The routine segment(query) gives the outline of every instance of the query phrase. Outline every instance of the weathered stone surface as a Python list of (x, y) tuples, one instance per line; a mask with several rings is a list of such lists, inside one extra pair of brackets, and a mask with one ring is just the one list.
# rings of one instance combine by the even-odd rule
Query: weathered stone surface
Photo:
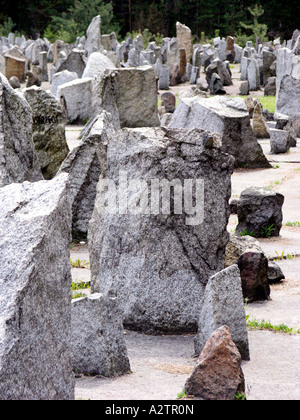
[(215, 73), (213, 73), (211, 77), (209, 86), (210, 92), (213, 95), (225, 95), (226, 93), (223, 84), (219, 75)]
[(57, 96), (58, 88), (59, 86), (74, 80), (77, 79), (78, 79), (78, 77), (77, 73), (71, 72), (67, 71), (69, 70), (63, 70), (65, 71), (55, 73), (52, 78), (51, 91), (56, 98)]
[(70, 290), (71, 276), (69, 258), (69, 248), (71, 213), (68, 197), (67, 176), (64, 175), (54, 180), (34, 183), (12, 184), (0, 189), (0, 229), (1, 233), (0, 254), (1, 267), (0, 282), (0, 320), (0, 400), (59, 400), (74, 399), (74, 382), (71, 361), (71, 294)]
[[(151, 66), (143, 66), (145, 67), (132, 68), (111, 69), (94, 89), (94, 115), (99, 114), (103, 109), (111, 113), (116, 124), (115, 127), (117, 130), (117, 122), (122, 127), (155, 127), (160, 125), (158, 114), (157, 95), (157, 88), (155, 74)], [(116, 113), (119, 117), (119, 122), (118, 119)]]
[(287, 153), (291, 147), (290, 142), (290, 133), (284, 130), (272, 129), (270, 131), (270, 137), (271, 153), (276, 154), (280, 154)]
[(161, 105), (164, 106), (167, 113), (172, 113), (175, 111), (176, 101), (176, 96), (171, 92), (166, 92), (162, 94), (161, 99)]
[(264, 90), (264, 96), (276, 96), (276, 77), (269, 77), (266, 82), (266, 84)]
[(116, 298), (106, 297), (100, 294), (93, 294), (88, 297), (76, 299), (72, 301), (72, 348), (73, 356), (72, 358), (73, 368), (76, 373), (84, 374), (90, 376), (100, 375), (106, 377), (116, 377), (130, 372), (130, 365), (128, 357), (122, 322), (122, 317), (118, 306), (118, 302)]
[(52, 179), (58, 171), (62, 163), (68, 154), (69, 150), (66, 140), (65, 131), (66, 120), (61, 106), (54, 96), (41, 88), (34, 86), (24, 90), (24, 97), (31, 107), (33, 118), (33, 140), (37, 156), (44, 178), (48, 180)]
[(229, 328), (225, 325), (214, 332), (206, 344), (197, 362), (197, 364), (191, 376), (187, 381), (185, 385), (185, 393), (207, 400), (234, 400), (236, 394), (245, 392), (245, 384), (244, 375), (241, 366), (241, 357), (239, 352), (231, 337)]
[(236, 167), (263, 168), (269, 168), (270, 164), (265, 156), (261, 147), (254, 135), (253, 131), (250, 125), (250, 118), (247, 109), (243, 100), (238, 98), (230, 99), (218, 96), (213, 98), (205, 99), (197, 97), (193, 98), (181, 99), (174, 113), (169, 128), (199, 128), (220, 134), (222, 137), (222, 150), (226, 153), (233, 155), (236, 159), (235, 164)]
[(0, 73), (0, 187), (4, 186), (11, 183), (28, 181), (33, 182), (43, 179), (37, 158), (32, 138), (32, 112), (29, 105), (18, 91), (15, 91), (9, 84), (6, 78)]
[(31, 71), (28, 71), (27, 74), (27, 82), (26, 87), (28, 88), (35, 85), (39, 87), (40, 87), (42, 83), (41, 78)]
[(192, 34), (191, 30), (187, 26), (182, 24), (178, 21), (176, 24), (176, 30), (178, 46), (178, 49), (184, 49), (186, 53), (186, 61), (187, 63), (191, 63), (193, 56), (193, 51)]
[(252, 126), (254, 134), (255, 135), (257, 139), (265, 139), (270, 138), (270, 135), (268, 127), (263, 115), (263, 110), (262, 106), (260, 102), (258, 102), (255, 106), (253, 115), (253, 119)]
[(101, 28), (100, 30), (101, 22), (101, 18), (99, 14), (98, 16), (94, 17), (91, 22), (87, 30), (86, 37), (86, 41), (85, 48), (87, 51), (89, 56), (93, 53), (101, 50), (102, 46), (101, 45)]
[(273, 261), (269, 261), (268, 264), (268, 280), (270, 284), (277, 283), (285, 279), (285, 276), (282, 270), (278, 265), (278, 264)]
[[(102, 188), (104, 183), (99, 182), (94, 212), (89, 227), (89, 242), (92, 279), (92, 291), (119, 296), (125, 326), (132, 329), (148, 332), (179, 332), (196, 331), (198, 322), (202, 296), (209, 277), (224, 268), (224, 259), (225, 247), (228, 241), (227, 223), (229, 216), (230, 180), (233, 169), (233, 158), (221, 152), (219, 136), (210, 134), (201, 130), (143, 129), (124, 129), (111, 135), (108, 144), (108, 170), (105, 178), (119, 184), (119, 177), (125, 174), (128, 181), (139, 179), (147, 183), (141, 187), (128, 186), (128, 204), (122, 209), (122, 195), (121, 206), (117, 214), (104, 213), (102, 201), (106, 194)], [(198, 180), (204, 180), (204, 220), (202, 224), (201, 210), (203, 205), (200, 190), (196, 199), (199, 212), (189, 218), (186, 205), (182, 213), (177, 209), (176, 214), (169, 210), (168, 181), (183, 184), (186, 179)], [(150, 202), (145, 207), (145, 187), (154, 179), (166, 188), (162, 207), (156, 204), (155, 194), (152, 194), (150, 211)], [(139, 201), (142, 193), (144, 198)], [(133, 192), (137, 187), (138, 193)]]
[(279, 88), (276, 104), (276, 112), (287, 115), (292, 118), (296, 118), (300, 116), (300, 103), (299, 99), (300, 95), (300, 75), (298, 79), (288, 75), (282, 76), (282, 79)]
[(158, 86), (160, 90), (169, 90), (170, 84), (170, 71), (167, 65), (162, 65), (160, 69), (159, 77), (159, 81)]
[(239, 269), (237, 265), (233, 265), (210, 278), (206, 287), (199, 319), (198, 332), (195, 341), (195, 354), (199, 356), (212, 333), (219, 328), (224, 325), (230, 328), (232, 339), (239, 350), (243, 360), (250, 360), (248, 336), (246, 322), (246, 318), (240, 273)]
[(255, 249), (260, 252), (264, 252), (263, 251), (258, 240), (253, 237), (247, 235), (245, 236), (238, 236), (231, 233), (230, 238), (226, 248), (225, 261), (226, 268), (232, 265), (237, 264), (239, 259), (241, 255), (245, 253), (247, 249), (252, 248), (250, 249)]
[(115, 68), (115, 66), (109, 58), (100, 52), (93, 52), (89, 57), (84, 71), (82, 77), (84, 78), (89, 77), (95, 79), (95, 78), (99, 79), (103, 76), (106, 69), (111, 69)]
[(66, 83), (59, 86), (57, 91), (57, 95), (68, 118), (72, 122), (84, 122), (92, 116), (92, 102), (93, 78), (88, 78), (77, 79)]
[(268, 300), (270, 295), (270, 288), (268, 280), (268, 260), (264, 253), (249, 249), (239, 258), (238, 265), (240, 272), (242, 283), (243, 297), (250, 302), (264, 300)]
[(17, 89), (21, 87), (21, 85), (18, 78), (16, 76), (12, 76), (8, 81), (10, 85), (13, 89)]
[[(247, 232), (252, 233), (254, 237), (279, 236), (282, 225), (283, 216), (282, 212), (282, 208), (284, 201), (284, 196), (270, 189), (266, 188), (250, 187), (242, 192), (238, 205), (238, 215), (239, 223), (236, 230), (237, 235)], [(268, 228), (270, 233), (267, 235)]]
[(66, 70), (72, 73), (76, 73), (77, 74), (79, 78), (83, 77), (90, 77), (86, 75), (82, 76), (85, 70), (86, 64), (86, 59), (84, 56), (84, 51), (82, 50), (73, 49), (69, 54), (66, 59), (57, 66), (57, 72), (61, 72)]
[(92, 215), (95, 203), (97, 183), (106, 161), (106, 153), (103, 153), (99, 146), (107, 144), (108, 135), (112, 133), (114, 129), (111, 118), (111, 115), (104, 111), (101, 115), (99, 115), (85, 134), (77, 147), (71, 151), (61, 166), (59, 173), (66, 172), (69, 174), (70, 191), (70, 196), (72, 208), (72, 227), (73, 237), (82, 238), (86, 237), (88, 230), (88, 225)]

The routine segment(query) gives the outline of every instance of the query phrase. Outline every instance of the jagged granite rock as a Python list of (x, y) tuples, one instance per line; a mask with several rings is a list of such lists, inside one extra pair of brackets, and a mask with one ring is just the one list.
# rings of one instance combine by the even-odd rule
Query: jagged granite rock
[[(119, 297), (125, 327), (140, 331), (162, 333), (188, 332), (197, 330), (202, 296), (210, 276), (224, 268), (224, 255), (229, 235), (226, 229), (230, 213), (229, 202), (231, 191), (231, 175), (233, 171), (233, 157), (222, 152), (220, 137), (198, 129), (190, 130), (168, 130), (159, 128), (122, 129), (110, 136), (108, 143), (108, 170), (99, 181), (94, 211), (89, 227), (89, 244), (92, 278), (91, 283), (92, 291)], [(192, 180), (198, 192), (197, 196), (187, 189), (186, 198), (193, 196), (197, 205), (197, 211), (188, 208), (187, 204), (180, 210), (180, 188), (185, 182), (191, 186), (191, 182), (186, 180)], [(111, 184), (119, 185), (122, 192), (125, 180), (144, 180), (130, 183), (128, 191), (119, 198), (120, 208), (114, 209), (114, 189)], [(176, 215), (171, 209), (168, 194), (168, 180), (178, 186), (175, 202)], [(162, 208), (158, 205), (158, 183), (165, 185)], [(106, 195), (108, 179), (110, 184), (110, 212), (103, 205)], [(147, 200), (152, 183), (151, 207)], [(204, 180), (204, 197), (202, 190)]]
[(100, 15), (98, 15), (93, 18), (87, 30), (86, 35), (86, 39), (85, 48), (89, 56), (94, 52), (101, 51), (103, 48), (101, 44), (101, 19)]
[(9, 84), (6, 78), (0, 72), (0, 187), (13, 183), (21, 183), (25, 181), (35, 182), (43, 179), (39, 164), (37, 158), (32, 138), (32, 112), (29, 105), (19, 92), (14, 90)]
[(260, 102), (258, 102), (255, 106), (253, 114), (253, 119), (252, 126), (254, 134), (257, 139), (266, 139), (270, 138), (270, 135), (269, 130), (267, 124), (263, 115), (263, 108)]
[[(122, 128), (127, 127), (133, 128), (140, 127), (158, 127), (160, 124), (158, 115), (157, 92), (156, 80), (154, 71), (151, 66), (146, 66), (135, 68), (119, 68), (107, 70), (101, 81), (96, 84), (93, 89), (93, 109), (94, 115), (99, 114), (102, 110), (106, 110), (112, 114), (116, 130), (119, 123)], [(119, 122), (117, 117), (119, 115)]]
[(199, 98), (182, 98), (179, 103), (173, 115), (169, 128), (199, 128), (220, 134), (222, 137), (222, 149), (225, 153), (229, 153), (235, 157), (235, 167), (260, 168), (267, 168), (271, 167), (263, 151), (254, 134), (250, 124), (250, 119), (248, 111), (244, 101), (240, 98), (230, 99), (218, 96), (207, 99)]
[(238, 236), (234, 234), (230, 233), (230, 238), (226, 248), (226, 258), (225, 263), (227, 268), (228, 267), (237, 263), (241, 255), (246, 252), (247, 249), (255, 249), (260, 252), (264, 252), (263, 251), (258, 240), (253, 237), (248, 235), (244, 236)]
[(270, 288), (268, 278), (268, 260), (264, 253), (260, 252), (255, 249), (248, 249), (245, 253), (240, 256), (238, 263), (239, 268), (241, 277), (243, 294), (244, 299), (246, 299), (250, 302), (265, 300), (268, 300), (270, 296)]
[(0, 254), (1, 271), (0, 280), (0, 400), (63, 400), (74, 399), (74, 381), (71, 362), (71, 275), (69, 259), (70, 255), (69, 249), (71, 225), (71, 212), (68, 193), (67, 175), (65, 174), (54, 180), (10, 185), (0, 189), (0, 229), (1, 233)]
[(198, 332), (194, 342), (195, 346), (195, 354), (199, 357), (206, 343), (213, 332), (224, 325), (230, 328), (232, 339), (239, 350), (243, 360), (250, 360), (249, 345), (243, 295), (241, 282), (240, 271), (237, 265), (233, 265), (211, 277), (206, 287), (199, 319)]
[(130, 367), (122, 322), (122, 317), (118, 305), (117, 299), (112, 297), (106, 297), (100, 294), (93, 294), (87, 297), (72, 300), (72, 358), (73, 368), (76, 373), (84, 374), (88, 376), (100, 375), (106, 377), (116, 377), (130, 372)]
[(236, 231), (236, 235), (243, 234), (246, 232), (250, 233), (255, 237), (268, 237), (279, 236), (282, 225), (283, 216), (282, 209), (284, 201), (284, 196), (268, 188), (250, 187), (243, 191), (238, 202), (238, 218), (239, 222)]
[(244, 394), (245, 390), (245, 380), (241, 365), (242, 360), (238, 349), (231, 338), (230, 329), (226, 326), (222, 326), (211, 335), (204, 348), (197, 362), (193, 372), (187, 381), (184, 388), (186, 393), (197, 397), (203, 400), (235, 400), (237, 394)]
[(39, 87), (34, 86), (24, 90), (24, 97), (31, 107), (33, 115), (33, 140), (38, 159), (44, 178), (48, 180), (52, 179), (58, 171), (62, 163), (68, 154), (69, 150), (66, 140), (65, 130), (66, 120), (62, 107), (55, 97), (50, 93)]
[(81, 238), (86, 237), (88, 230), (88, 225), (93, 212), (96, 195), (96, 190), (100, 175), (102, 171), (101, 167), (106, 163), (106, 153), (98, 146), (107, 144), (108, 135), (114, 131), (111, 116), (108, 112), (103, 111), (93, 122), (86, 132), (79, 145), (70, 152), (60, 168), (59, 173), (66, 172), (69, 174), (70, 192), (72, 207), (72, 227), (73, 237)]

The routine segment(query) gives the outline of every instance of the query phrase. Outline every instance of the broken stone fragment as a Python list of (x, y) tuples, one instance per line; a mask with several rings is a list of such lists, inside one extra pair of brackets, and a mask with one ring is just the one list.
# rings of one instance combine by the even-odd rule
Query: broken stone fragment
[(129, 373), (130, 369), (130, 365), (128, 357), (121, 316), (117, 299), (112, 297), (105, 297), (100, 294), (93, 294), (87, 297), (72, 300), (72, 360), (74, 372), (90, 376), (100, 375), (106, 377), (114, 377)]
[(189, 395), (197, 397), (206, 400), (235, 400), (237, 394), (244, 394), (245, 390), (245, 381), (243, 372), (241, 366), (241, 356), (238, 349), (232, 340), (230, 333), (230, 329), (226, 326), (222, 326), (214, 332), (208, 340), (199, 358), (192, 374), (185, 384), (185, 392)]

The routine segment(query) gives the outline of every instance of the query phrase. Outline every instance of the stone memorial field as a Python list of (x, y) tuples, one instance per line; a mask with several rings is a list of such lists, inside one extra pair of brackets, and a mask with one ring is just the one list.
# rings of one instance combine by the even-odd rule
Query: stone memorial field
[(232, 35), (198, 43), (187, 25), (176, 22), (176, 37), (147, 42), (141, 34), (120, 39), (115, 33), (103, 34), (101, 15), (95, 15), (84, 35), (71, 44), (58, 39), (52, 42), (45, 38), (30, 39), (11, 33), (0, 40), (0, 400), (235, 400), (299, 400), (300, 306), (300, 32), (296, 27), (291, 39), (257, 40), (256, 45), (248, 40), (242, 47)]

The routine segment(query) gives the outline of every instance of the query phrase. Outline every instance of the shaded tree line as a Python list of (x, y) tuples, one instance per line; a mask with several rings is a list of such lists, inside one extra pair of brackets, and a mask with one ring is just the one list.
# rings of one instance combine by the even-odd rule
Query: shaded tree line
[[(268, 31), (284, 38), (290, 38), (294, 29), (300, 26), (300, 0), (240, 0), (125, 0), (17, 0), (13, 1), (1, 0), (0, 5), (0, 25), (4, 25), (9, 17), (14, 25), (13, 30), (31, 37), (43, 36), (46, 30), (54, 34), (62, 30), (74, 36), (74, 31), (81, 35), (85, 33), (88, 23), (94, 15), (101, 14), (103, 18), (103, 33), (115, 31), (123, 38), (130, 32), (142, 31), (146, 28), (155, 34), (159, 33), (165, 36), (176, 36), (176, 22), (179, 21), (189, 26), (195, 36), (200, 38), (203, 33), (210, 37), (214, 36), (216, 29), (220, 30), (220, 36), (234, 35), (239, 31), (247, 34), (247, 25), (253, 24), (253, 18), (249, 12), (248, 7), (254, 7), (257, 2), (264, 8), (264, 14), (260, 21), (268, 27)], [(241, 27), (241, 21), (245, 25)]]

